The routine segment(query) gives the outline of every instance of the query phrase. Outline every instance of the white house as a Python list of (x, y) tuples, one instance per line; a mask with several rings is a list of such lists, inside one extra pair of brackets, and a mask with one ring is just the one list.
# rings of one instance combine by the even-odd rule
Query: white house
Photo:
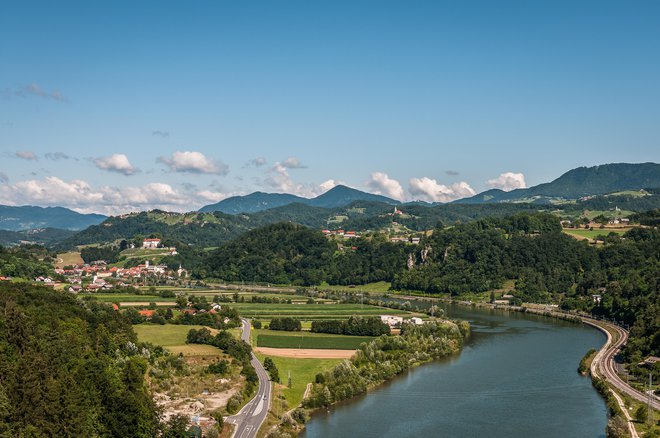
[(391, 327), (394, 327), (403, 323), (403, 317), (399, 316), (387, 315), (381, 315), (380, 317), (382, 322), (386, 324)]
[(417, 317), (413, 317), (409, 319), (410, 323), (417, 325), (421, 325), (423, 324), (423, 320), (421, 318)]
[(161, 246), (161, 239), (157, 238), (148, 238), (143, 240), (143, 248), (146, 249), (155, 249)]

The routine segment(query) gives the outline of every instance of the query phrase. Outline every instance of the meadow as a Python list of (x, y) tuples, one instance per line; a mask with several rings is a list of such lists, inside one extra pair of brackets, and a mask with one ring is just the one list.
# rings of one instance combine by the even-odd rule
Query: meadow
[[(289, 410), (295, 407), (302, 402), (304, 393), (308, 383), (314, 382), (316, 374), (332, 368), (342, 361), (341, 359), (312, 359), (288, 358), (271, 356), (271, 357), (278, 369), (281, 380), (284, 387), (280, 387), (274, 388), (273, 410), (277, 409), (276, 400), (276, 396), (281, 393), (287, 402)], [(257, 353), (257, 356), (262, 363), (266, 356), (261, 354)], [(287, 387), (289, 374), (291, 378), (291, 388)]]
[(593, 239), (599, 236), (605, 236), (612, 232), (621, 235), (630, 230), (632, 228), (605, 228), (603, 229), (595, 229), (591, 230), (585, 229), (563, 229), (563, 232), (567, 234), (584, 238)]
[(382, 314), (399, 315), (410, 315), (410, 313), (405, 311), (367, 305), (353, 304), (273, 304), (251, 303), (228, 303), (227, 305), (237, 309), (243, 317), (250, 318), (256, 318), (262, 320), (268, 320), (274, 317), (292, 317), (304, 320), (341, 319), (346, 319), (353, 315), (368, 316), (377, 316)]

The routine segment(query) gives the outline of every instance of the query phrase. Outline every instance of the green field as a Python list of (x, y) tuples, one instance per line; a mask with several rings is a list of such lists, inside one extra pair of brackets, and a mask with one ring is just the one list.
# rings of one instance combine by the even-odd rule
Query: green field
[[(315, 381), (316, 374), (326, 370), (330, 370), (342, 360), (340, 359), (308, 359), (276, 357), (271, 357), (277, 367), (283, 384), (287, 386), (289, 373), (291, 377), (291, 388), (286, 387), (281, 389), (275, 387), (274, 392), (275, 398), (280, 392), (285, 398), (290, 410), (299, 405), (302, 401), (307, 384)], [(265, 356), (261, 354), (257, 354), (258, 359), (263, 362)], [(276, 408), (273, 405), (271, 409)]]
[(390, 290), (391, 284), (390, 282), (380, 281), (382, 282), (376, 282), (363, 285), (357, 285), (354, 287), (349, 288), (348, 286), (333, 285), (323, 282), (317, 289), (324, 290), (343, 291), (358, 292), (381, 293), (386, 293)]
[(227, 305), (238, 309), (241, 315), (247, 318), (256, 318), (261, 320), (268, 319), (275, 317), (294, 317), (303, 320), (340, 319), (346, 319), (353, 315), (370, 316), (377, 316), (382, 314), (399, 315), (410, 315), (410, 312), (373, 306), (356, 304), (272, 304), (250, 303), (232, 303)]
[(612, 232), (621, 235), (630, 230), (630, 228), (617, 228), (615, 229), (609, 228), (605, 229), (595, 229), (591, 230), (583, 229), (564, 229), (563, 232), (567, 234), (586, 238), (593, 239), (600, 235), (605, 236)]
[(141, 342), (149, 342), (158, 345), (167, 347), (168, 346), (185, 345), (188, 332), (192, 329), (201, 329), (203, 326), (191, 325), (183, 325), (167, 324), (163, 325), (155, 324), (141, 324), (137, 325), (134, 325), (133, 328)]
[(176, 298), (164, 298), (159, 296), (149, 295), (121, 294), (101, 293), (92, 293), (88, 294), (82, 294), (79, 296), (90, 296), (95, 297), (98, 301), (107, 302), (170, 302), (174, 303), (176, 300)]
[(284, 348), (319, 349), (336, 349), (353, 350), (358, 348), (361, 343), (371, 341), (374, 337), (362, 336), (352, 336), (325, 334), (306, 332), (281, 332), (266, 330), (255, 330), (253, 337), (257, 339), (256, 346), (261, 347)]

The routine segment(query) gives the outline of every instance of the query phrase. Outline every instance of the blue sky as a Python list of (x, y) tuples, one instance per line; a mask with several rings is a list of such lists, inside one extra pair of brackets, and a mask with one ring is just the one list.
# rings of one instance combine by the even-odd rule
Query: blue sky
[(179, 211), (194, 209), (227, 196), (260, 190), (313, 196), (339, 182), (402, 199), (449, 200), (493, 187), (508, 189), (550, 181), (573, 167), (614, 162), (659, 161), (660, 154), (660, 4), (656, 1), (518, 1), (404, 2), (400, 1), (136, 2), (52, 2), (8, 1), (0, 17), (0, 204), (64, 205), (82, 211), (113, 213), (156, 207)]

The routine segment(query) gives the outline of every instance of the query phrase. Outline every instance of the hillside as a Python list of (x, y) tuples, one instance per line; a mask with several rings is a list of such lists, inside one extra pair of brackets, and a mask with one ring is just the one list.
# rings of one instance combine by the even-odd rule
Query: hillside
[(399, 202), (384, 196), (368, 193), (342, 185), (338, 185), (324, 193), (314, 198), (309, 199), (289, 194), (255, 192), (245, 196), (236, 196), (228, 198), (217, 203), (202, 207), (199, 212), (209, 212), (218, 211), (229, 214), (249, 213), (253, 213), (296, 203), (317, 207), (330, 208), (344, 207), (356, 201), (363, 201), (380, 202), (388, 204), (399, 204)]
[(555, 199), (577, 199), (590, 196), (633, 190), (660, 188), (660, 164), (654, 163), (641, 163), (637, 164), (619, 163), (613, 163), (589, 167), (581, 167), (570, 170), (551, 182), (524, 189), (519, 189), (508, 192), (496, 189), (492, 189), (478, 194), (472, 197), (454, 201), (456, 203), (484, 203), (549, 201)]
[(29, 243), (40, 244), (40, 245), (49, 246), (62, 241), (72, 236), (75, 232), (70, 230), (66, 230), (50, 228), (44, 229), (37, 229), (26, 231), (16, 231), (0, 230), (0, 245), (7, 246)]
[(0, 230), (19, 231), (46, 228), (56, 228), (70, 230), (81, 230), (93, 225), (99, 224), (105, 220), (106, 216), (95, 214), (81, 214), (66, 208), (61, 207), (11, 206), (0, 205)]

